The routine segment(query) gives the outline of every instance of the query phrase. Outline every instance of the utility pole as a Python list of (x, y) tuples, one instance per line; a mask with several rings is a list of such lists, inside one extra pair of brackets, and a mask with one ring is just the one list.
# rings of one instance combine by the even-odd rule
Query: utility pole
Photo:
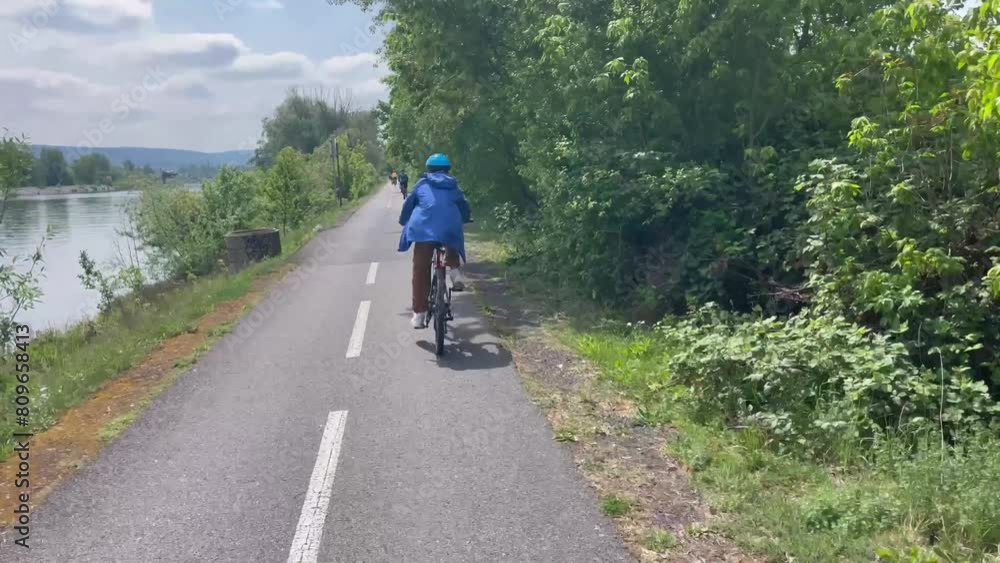
[(340, 206), (343, 206), (343, 199), (341, 185), (339, 150), (336, 134), (331, 138), (331, 154), (334, 164), (334, 190)]

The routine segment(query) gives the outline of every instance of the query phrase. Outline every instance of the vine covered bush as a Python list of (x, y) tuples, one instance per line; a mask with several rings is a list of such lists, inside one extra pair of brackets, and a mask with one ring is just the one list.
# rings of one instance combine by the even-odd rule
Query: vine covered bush
[(688, 386), (695, 406), (708, 414), (720, 415), (733, 426), (751, 425), (764, 430), (780, 447), (823, 457), (836, 455), (843, 449), (873, 439), (881, 430), (944, 425), (953, 431), (988, 420), (1000, 412), (983, 383), (964, 378), (942, 378), (939, 371), (914, 365), (905, 344), (851, 323), (842, 318), (805, 314), (784, 321), (774, 318), (751, 319), (709, 307), (686, 319), (667, 322), (659, 326), (662, 347), (669, 351), (664, 363), (673, 383)]

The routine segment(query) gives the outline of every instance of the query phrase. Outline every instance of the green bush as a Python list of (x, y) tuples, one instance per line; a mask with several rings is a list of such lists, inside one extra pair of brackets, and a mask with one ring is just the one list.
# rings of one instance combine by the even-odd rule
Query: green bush
[(152, 185), (145, 188), (137, 205), (129, 210), (135, 224), (137, 237), (146, 248), (154, 266), (166, 277), (181, 277), (191, 275), (203, 275), (213, 270), (217, 265), (225, 246), (224, 236), (229, 232), (259, 225), (257, 194), (260, 182), (256, 173), (243, 172), (231, 167), (224, 167), (216, 178), (205, 183), (200, 193), (161, 187)]
[(222, 168), (216, 178), (203, 184), (202, 193), (205, 199), (206, 209), (206, 226), (212, 230), (212, 235), (220, 239), (230, 232), (251, 228), (255, 223), (259, 214), (257, 194), (260, 188), (259, 174), (251, 172), (244, 172), (232, 167), (227, 166)]
[(225, 242), (218, 238), (214, 225), (209, 225), (206, 199), (201, 193), (152, 187), (144, 190), (138, 204), (130, 210), (138, 237), (147, 250), (152, 266), (166, 277), (178, 277), (206, 274), (214, 268)]
[(260, 193), (262, 209), (266, 219), (272, 222), (284, 232), (301, 224), (310, 210), (310, 186), (306, 174), (304, 156), (293, 148), (287, 147), (279, 152), (272, 167), (267, 171), (266, 178)]
[(79, 258), (81, 273), (78, 277), (86, 289), (98, 292), (100, 296), (99, 311), (103, 314), (107, 314), (115, 304), (117, 298), (125, 293), (138, 297), (147, 283), (146, 275), (138, 265), (126, 266), (112, 274), (106, 274), (100, 270), (97, 264), (91, 259), (86, 251), (81, 251)]
[(885, 335), (872, 332), (840, 318), (802, 314), (784, 321), (773, 318), (753, 318), (725, 312), (710, 306), (688, 319), (667, 321), (658, 328), (664, 348), (669, 351), (665, 363), (673, 383), (690, 387), (692, 399), (703, 414), (720, 415), (733, 426), (750, 425), (761, 428), (781, 446), (827, 456), (871, 438), (883, 429), (917, 425), (931, 421), (945, 425), (948, 430), (972, 426), (997, 413), (998, 408), (989, 395), (986, 386), (953, 372), (942, 380), (941, 373), (919, 367), (911, 361), (906, 346)]
[[(793, 330), (779, 322), (744, 318), (715, 311), (706, 311), (682, 327), (666, 324), (653, 331), (645, 328), (586, 333), (576, 340), (581, 352), (641, 405), (636, 420), (643, 420), (643, 410), (675, 428), (666, 451), (684, 464), (718, 511), (731, 513), (724, 528), (745, 546), (779, 560), (840, 561), (882, 560), (911, 562), (992, 560), (999, 556), (1000, 508), (995, 490), (1000, 478), (1000, 433), (971, 421), (949, 435), (942, 434), (939, 419), (919, 421), (912, 414), (909, 422), (880, 429), (863, 402), (847, 404), (870, 431), (867, 437), (840, 436), (815, 430), (809, 422), (811, 389), (837, 397), (846, 392), (836, 387), (858, 375), (849, 373), (840, 380), (830, 375), (841, 367), (849, 372), (867, 364), (883, 365), (907, 357), (860, 328), (823, 318), (808, 327), (816, 329), (817, 343), (811, 343), (801, 326)], [(803, 406), (766, 400), (769, 392), (747, 377), (754, 371), (769, 374), (779, 354), (788, 356), (790, 371), (780, 384), (788, 387), (790, 377), (806, 380), (791, 391), (805, 397)], [(753, 416), (757, 411), (783, 409), (816, 444), (788, 439), (798, 434), (777, 434)], [(826, 383), (795, 367), (815, 355), (817, 369), (825, 370)], [(807, 454), (829, 452), (836, 447), (837, 464), (821, 464)], [(747, 406), (728, 412), (711, 394), (726, 394), (721, 403)], [(858, 362), (854, 356), (883, 359)], [(715, 370), (724, 370), (724, 375), (712, 377)], [(833, 361), (825, 355), (848, 357)]]
[(826, 530), (835, 530), (854, 535), (883, 531), (897, 525), (903, 512), (900, 500), (890, 495), (868, 486), (864, 487), (846, 487), (839, 489), (826, 489), (821, 496), (807, 499), (802, 508), (803, 518), (806, 525), (811, 531)]

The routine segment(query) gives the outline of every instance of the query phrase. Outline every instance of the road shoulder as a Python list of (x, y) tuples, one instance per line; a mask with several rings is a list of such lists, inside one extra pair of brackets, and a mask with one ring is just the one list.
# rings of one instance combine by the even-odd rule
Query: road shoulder
[[(468, 271), (483, 312), (510, 350), (531, 400), (543, 410), (552, 428), (553, 438), (571, 451), (577, 468), (593, 488), (604, 514), (611, 517), (632, 555), (640, 561), (689, 561), (744, 562), (756, 560), (742, 553), (731, 541), (714, 531), (717, 517), (691, 484), (690, 476), (683, 466), (664, 452), (673, 431), (669, 428), (652, 428), (637, 423), (636, 405), (598, 378), (598, 369), (561, 343), (558, 333), (567, 323), (539, 303), (546, 298), (540, 294), (529, 299), (518, 295), (502, 264), (488, 261), (470, 264)], [(479, 240), (471, 244), (475, 256), (490, 255), (489, 244)]]

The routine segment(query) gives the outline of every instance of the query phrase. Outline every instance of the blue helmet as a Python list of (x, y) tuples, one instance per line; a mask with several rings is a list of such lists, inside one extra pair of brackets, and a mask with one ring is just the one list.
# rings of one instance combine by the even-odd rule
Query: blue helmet
[(451, 168), (451, 163), (448, 157), (440, 152), (429, 157), (425, 164), (429, 168)]

